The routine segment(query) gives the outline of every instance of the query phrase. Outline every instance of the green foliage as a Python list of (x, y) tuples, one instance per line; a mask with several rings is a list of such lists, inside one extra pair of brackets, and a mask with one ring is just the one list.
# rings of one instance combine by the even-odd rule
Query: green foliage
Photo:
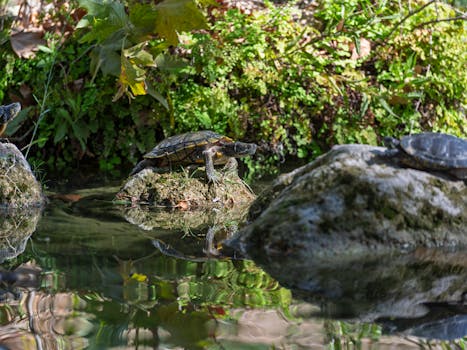
[[(79, 23), (77, 32), (65, 39), (49, 33), (48, 44), (32, 60), (18, 60), (5, 45), (1, 46), (0, 101), (6, 100), (29, 86), (35, 101), (47, 101), (39, 106), (29, 102), (29, 123), (38, 126), (33, 155), (51, 165), (74, 165), (83, 158), (95, 158), (101, 169), (110, 170), (132, 163), (164, 137), (175, 133), (201, 129), (212, 129), (236, 138), (261, 143), (261, 150), (254, 160), (246, 159), (251, 178), (257, 173), (274, 171), (278, 163), (289, 158), (312, 159), (336, 143), (379, 143), (381, 136), (403, 134), (425, 130), (443, 131), (465, 137), (467, 130), (465, 111), (467, 107), (466, 77), (467, 53), (463, 44), (467, 39), (465, 21), (445, 20), (460, 15), (456, 9), (441, 2), (416, 1), (410, 9), (405, 5), (388, 2), (370, 2), (361, 0), (320, 2), (313, 12), (309, 25), (303, 26), (293, 18), (298, 14), (291, 6), (273, 7), (247, 15), (235, 10), (213, 9), (210, 29), (185, 34), (180, 31), (207, 26), (204, 18), (189, 0), (170, 0), (157, 4), (103, 0), (84, 0), (79, 3), (89, 11)], [(136, 100), (114, 99), (126, 93)], [(15, 136), (28, 129), (27, 121)], [(170, 45), (179, 43), (178, 47), (167, 49)], [(50, 79), (49, 89), (43, 88)], [(191, 18), (188, 24), (182, 18)]]
[(118, 0), (79, 0), (79, 4), (88, 11), (87, 15), (78, 23), (77, 28), (91, 28), (81, 38), (81, 43), (95, 43), (92, 53), (91, 68), (94, 78), (99, 69), (105, 74), (118, 76), (119, 89), (114, 98), (114, 101), (126, 93), (131, 99), (135, 96), (148, 94), (157, 99), (168, 109), (167, 103), (160, 93), (154, 90), (152, 81), (148, 73), (148, 69), (157, 67), (156, 60), (169, 46), (178, 44), (178, 32), (207, 28), (205, 19), (192, 0), (165, 0), (155, 5), (151, 3), (142, 3), (134, 1), (126, 5)]
[[(214, 23), (210, 32), (193, 33), (184, 37), (182, 41), (184, 51), (192, 63), (177, 80), (171, 95), (178, 131), (193, 128), (214, 128), (220, 131), (227, 131), (237, 137), (252, 135), (267, 144), (277, 161), (288, 155), (304, 158), (314, 157), (335, 143), (361, 143), (378, 144), (381, 135), (399, 135), (422, 130), (444, 131), (462, 136), (467, 133), (467, 124), (464, 111), (467, 104), (465, 66), (467, 62), (467, 52), (462, 44), (467, 40), (464, 21), (449, 21), (423, 24), (431, 20), (455, 17), (455, 9), (440, 3), (426, 7), (418, 13), (409, 16), (406, 9), (384, 2), (372, 3), (360, 0), (323, 2), (314, 12), (315, 27), (303, 27), (293, 20), (293, 11), (291, 7), (272, 8), (247, 16), (236, 10), (229, 10)], [(263, 163), (259, 170), (270, 169), (270, 164)]]
[(327, 338), (326, 341), (329, 345), (329, 349), (334, 350), (353, 348), (360, 348), (364, 341), (368, 341), (370, 339), (376, 341), (381, 337), (382, 333), (381, 326), (374, 324), (365, 323), (357, 324), (346, 322), (329, 320), (325, 322), (324, 326)]
[(183, 47), (190, 55), (192, 65), (187, 67), (182, 75), (183, 83), (177, 84), (171, 92), (175, 115), (178, 117), (177, 130), (188, 128), (213, 128), (221, 132), (228, 132), (238, 139), (254, 135), (256, 140), (262, 140), (279, 154), (286, 153), (305, 157), (314, 146), (311, 133), (309, 114), (319, 109), (319, 95), (310, 90), (310, 83), (317, 73), (301, 63), (307, 63), (300, 54), (291, 52), (290, 44), (300, 39), (304, 29), (290, 19), (290, 12), (286, 9), (271, 9), (271, 13), (259, 13), (253, 16), (246, 16), (235, 10), (228, 11), (223, 19), (215, 22), (210, 33), (194, 33), (183, 38)]

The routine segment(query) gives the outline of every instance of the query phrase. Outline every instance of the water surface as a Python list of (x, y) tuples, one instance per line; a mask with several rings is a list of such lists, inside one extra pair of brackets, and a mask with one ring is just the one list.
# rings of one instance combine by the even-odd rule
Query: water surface
[[(467, 322), (465, 299), (455, 303), (436, 303), (419, 307), (425, 308), (413, 317), (376, 318), (378, 322), (368, 322), (352, 308), (352, 297), (367, 310), (385, 295), (375, 298), (383, 289), (376, 285), (371, 287), (374, 295), (342, 296), (346, 303), (339, 303), (317, 293), (309, 294), (285, 288), (254, 262), (236, 255), (227, 257), (221, 254), (220, 241), (237, 229), (241, 212), (230, 218), (222, 213), (195, 213), (142, 210), (115, 205), (111, 201), (117, 187), (100, 187), (95, 189), (70, 191), (76, 196), (54, 196), (42, 215), (36, 219), (33, 213), (4, 216), (0, 229), (4, 229), (2, 257), (3, 277), (0, 310), (0, 348), (11, 349), (304, 349), (339, 348), (404, 349), (418, 348), (466, 346)], [(466, 273), (467, 265), (455, 260), (447, 280)], [(370, 294), (370, 290), (361, 288), (361, 293)]]

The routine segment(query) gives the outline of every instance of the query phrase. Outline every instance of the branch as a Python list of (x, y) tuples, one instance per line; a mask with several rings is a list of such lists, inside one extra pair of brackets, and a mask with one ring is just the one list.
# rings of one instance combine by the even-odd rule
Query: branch
[(383, 41), (376, 45), (377, 46), (385, 44), (391, 35), (408, 19), (412, 16), (422, 11), (427, 7), (432, 4), (436, 2), (438, 0), (431, 0), (419, 8), (415, 10), (410, 12), (395, 25), (391, 31), (387, 34), (383, 40)]
[(433, 20), (421, 23), (415, 27), (413, 28), (415, 29), (431, 24), (437, 23), (440, 22), (452, 21), (463, 20), (467, 20), (467, 14), (465, 14), (460, 16), (447, 18)]

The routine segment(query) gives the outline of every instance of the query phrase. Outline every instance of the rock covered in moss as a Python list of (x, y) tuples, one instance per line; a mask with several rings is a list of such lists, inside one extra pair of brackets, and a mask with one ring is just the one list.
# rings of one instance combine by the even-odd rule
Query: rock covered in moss
[(313, 263), (317, 259), (339, 259), (394, 249), (399, 251), (422, 247), (458, 246), (467, 245), (467, 185), (462, 181), (448, 178), (443, 175), (401, 167), (388, 154), (386, 148), (363, 145), (340, 145), (311, 163), (277, 179), (270, 189), (255, 201), (250, 210), (249, 217), (252, 223), (239, 233), (231, 244), (246, 251), (252, 256), (261, 256), (274, 261), (279, 256), (293, 256)]
[(24, 209), (0, 209), (0, 263), (2, 263), (6, 260), (15, 258), (24, 251), (29, 238), (36, 229), (39, 219), (41, 216), (41, 208), (37, 207), (31, 207)]
[(255, 196), (248, 186), (241, 180), (236, 171), (225, 170), (220, 173), (221, 181), (216, 184), (208, 184), (205, 173), (204, 168), (202, 167), (193, 170), (177, 171), (160, 173), (150, 168), (145, 169), (129, 178), (117, 194), (115, 200), (120, 201), (166, 207), (177, 207), (183, 209), (187, 209), (213, 207), (232, 207), (239, 204), (251, 203), (255, 198)]
[(6, 143), (0, 142), (0, 208), (14, 208), (39, 207), (44, 204), (44, 198), (40, 184), (36, 179), (28, 163), (23, 155), (16, 146), (10, 143)]

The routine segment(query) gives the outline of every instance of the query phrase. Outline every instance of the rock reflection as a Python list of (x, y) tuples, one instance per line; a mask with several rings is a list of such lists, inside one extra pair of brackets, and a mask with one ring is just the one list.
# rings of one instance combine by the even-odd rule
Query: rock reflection
[(0, 210), (0, 264), (7, 260), (15, 258), (25, 250), (26, 244), (29, 238), (36, 229), (41, 213), (41, 208), (30, 208), (26, 209), (18, 209)]
[[(465, 251), (448, 251), (440, 249), (418, 249), (411, 253), (398, 253), (340, 260), (338, 256), (333, 259), (318, 259), (311, 261), (298, 260), (290, 256), (277, 257), (259, 256), (254, 257), (269, 274), (283, 285), (292, 289), (295, 296), (304, 300), (323, 303), (322, 315), (334, 317), (363, 320), (367, 322), (382, 322), (388, 325), (385, 329), (397, 331), (408, 328), (413, 328), (412, 334), (419, 334), (430, 338), (451, 339), (467, 335), (465, 316), (465, 307), (467, 291), (467, 255)], [(439, 314), (440, 305), (451, 305), (449, 313)], [(401, 321), (388, 324), (388, 319)], [(443, 327), (436, 327), (437, 322), (442, 323)], [(438, 305), (436, 314), (433, 305)]]
[(238, 230), (238, 226), (245, 221), (248, 209), (248, 205), (237, 205), (231, 208), (216, 208), (189, 210), (178, 210), (156, 209), (143, 206), (137, 206), (122, 208), (122, 214), (128, 222), (146, 231), (156, 230), (159, 231), (164, 230), (168, 232), (181, 232), (187, 237), (195, 237), (203, 239), (204, 243), (201, 249), (193, 249), (194, 246), (179, 239), (171, 239), (169, 234), (162, 239), (152, 240), (153, 245), (160, 251), (167, 255), (184, 259), (194, 259), (202, 257), (218, 256), (222, 254), (221, 242), (230, 237)]

